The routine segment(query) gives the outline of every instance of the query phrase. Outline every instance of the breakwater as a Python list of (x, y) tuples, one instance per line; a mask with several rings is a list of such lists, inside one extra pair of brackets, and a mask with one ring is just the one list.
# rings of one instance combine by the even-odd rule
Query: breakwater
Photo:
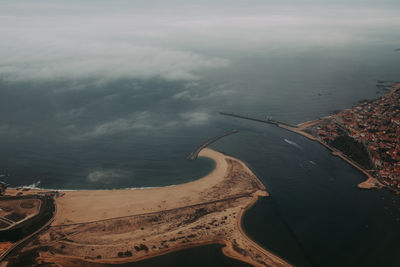
[(297, 128), (297, 126), (293, 125), (283, 122), (275, 120), (271, 118), (267, 118), (266, 120), (262, 119), (259, 119), (241, 115), (236, 114), (232, 113), (219, 112), (220, 115), (228, 116), (238, 118), (255, 121), (264, 123), (276, 125), (276, 126), (283, 125), (290, 127)]
[(209, 139), (202, 144), (195, 150), (189, 155), (188, 160), (196, 160), (198, 157), (199, 152), (204, 148), (222, 138), (239, 132), (239, 131), (234, 129), (234, 130), (229, 131)]

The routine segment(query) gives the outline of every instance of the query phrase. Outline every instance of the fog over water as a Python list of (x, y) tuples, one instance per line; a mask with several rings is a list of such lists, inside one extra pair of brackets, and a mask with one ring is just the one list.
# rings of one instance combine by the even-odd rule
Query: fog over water
[[(369, 262), (378, 264), (384, 257), (389, 260), (382, 266), (396, 266), (395, 254), (400, 252), (396, 238), (400, 238), (398, 199), (385, 193), (359, 191), (354, 187), (364, 176), (332, 156), (319, 145), (270, 126), (219, 116), (218, 111), (232, 112), (262, 118), (268, 116), (291, 123), (298, 123), (328, 115), (333, 111), (352, 106), (362, 99), (378, 97), (385, 92), (375, 87), (378, 79), (390, 84), (400, 79), (400, 15), (400, 2), (396, 1), (297, 1), (104, 1), (0, 1), (0, 179), (14, 186), (35, 184), (45, 188), (82, 189), (149, 187), (183, 183), (203, 176), (213, 168), (213, 162), (203, 158), (191, 163), (185, 159), (202, 141), (227, 130), (238, 129), (240, 133), (217, 142), (213, 147), (238, 157), (247, 162), (272, 193), (270, 203), (262, 202), (251, 211), (246, 224), (257, 230), (253, 235), (259, 242), (298, 265), (334, 266), (340, 262), (352, 266), (366, 254), (372, 255)], [(394, 234), (383, 236), (375, 233), (383, 227)], [(347, 242), (347, 255), (340, 252), (340, 246)], [(373, 230), (365, 232), (365, 220), (374, 221), (368, 224)], [(263, 230), (269, 222), (275, 234)], [(372, 245), (381, 242), (383, 247), (375, 250)], [(329, 233), (333, 221), (337, 227)], [(378, 213), (383, 220), (374, 220)], [(323, 232), (325, 240), (318, 239)], [(335, 255), (338, 261), (329, 261)]]

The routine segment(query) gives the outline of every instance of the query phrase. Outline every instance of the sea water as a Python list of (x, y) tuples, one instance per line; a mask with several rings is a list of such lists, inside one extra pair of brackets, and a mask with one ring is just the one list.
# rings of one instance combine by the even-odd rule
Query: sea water
[(380, 97), (384, 92), (376, 88), (376, 80), (385, 80), (389, 84), (399, 79), (399, 55), (394, 53), (391, 46), (382, 44), (378, 47), (336, 47), (304, 52), (288, 51), (277, 56), (265, 55), (237, 55), (231, 57), (232, 66), (218, 72), (204, 74), (206, 78), (193, 84), (157, 79), (119, 79), (102, 83), (82, 82), (83, 89), (75, 89), (77, 83), (66, 80), (29, 82), (0, 80), (0, 163), (1, 179), (12, 186), (36, 185), (43, 188), (62, 189), (109, 189), (164, 186), (183, 183), (202, 177), (213, 169), (215, 163), (202, 157), (192, 163), (186, 157), (205, 140), (227, 130), (238, 129), (239, 133), (220, 140), (211, 147), (244, 160), (265, 185), (272, 196), (259, 202), (245, 214), (243, 225), (246, 231), (255, 241), (298, 266), (398, 266), (400, 251), (400, 222), (399, 197), (387, 191), (360, 190), (355, 187), (366, 177), (319, 145), (305, 138), (270, 125), (221, 116), (218, 111), (231, 112), (263, 119), (268, 116), (290, 123), (298, 123), (329, 115), (332, 111), (352, 106), (362, 99)]

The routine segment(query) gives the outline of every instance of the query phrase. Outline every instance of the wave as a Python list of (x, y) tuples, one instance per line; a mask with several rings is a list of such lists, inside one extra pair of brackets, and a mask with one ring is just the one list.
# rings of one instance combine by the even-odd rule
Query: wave
[(22, 188), (33, 189), (40, 189), (38, 186), (40, 185), (41, 181), (38, 181), (30, 185), (25, 186), (21, 186)]
[(290, 140), (286, 139), (284, 139), (285, 142), (301, 150), (303, 150), (303, 148), (301, 146), (294, 142)]
[(41, 182), (42, 181), (38, 181), (34, 183), (33, 184), (20, 186), (10, 187), (12, 188), (16, 188), (31, 189), (38, 190), (55, 191), (76, 191), (78, 190), (64, 189), (56, 189), (40, 187), (39, 186)]
[(313, 161), (309, 161), (310, 163), (316, 166), (318, 165)]
[(34, 189), (38, 190), (55, 191), (61, 191), (59, 192), (66, 191), (77, 191), (86, 190), (90, 191), (103, 190), (140, 190), (151, 189), (164, 188), (173, 186), (177, 186), (174, 184), (165, 186), (141, 187), (134, 187), (120, 188), (92, 189), (57, 189), (51, 188), (39, 187), (39, 185), (41, 182), (42, 181), (38, 181), (30, 185), (23, 186), (19, 186), (19, 188)]
[(136, 190), (153, 189), (164, 188), (168, 187), (177, 186), (173, 184), (172, 185), (162, 186), (146, 187), (132, 187), (124, 188), (108, 189), (104, 189), (107, 190)]

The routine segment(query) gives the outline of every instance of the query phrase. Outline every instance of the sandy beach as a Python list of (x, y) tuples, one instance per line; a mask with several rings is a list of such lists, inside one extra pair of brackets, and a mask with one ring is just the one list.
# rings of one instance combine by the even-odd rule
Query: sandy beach
[(53, 225), (68, 224), (95, 221), (125, 216), (130, 216), (150, 212), (154, 212), (191, 205), (203, 200), (201, 193), (207, 190), (214, 185), (219, 183), (223, 179), (228, 167), (224, 155), (210, 149), (203, 149), (198, 156), (209, 157), (215, 161), (216, 166), (212, 172), (203, 178), (184, 184), (159, 188), (141, 189), (107, 190), (87, 190), (67, 191), (63, 192), (64, 196), (56, 200), (58, 212)]
[(291, 266), (287, 262), (263, 248), (246, 236), (241, 226), (243, 213), (256, 202), (258, 198), (269, 196), (266, 188), (246, 165), (242, 161), (207, 148), (200, 152), (199, 156), (211, 158), (216, 162), (215, 169), (203, 178), (183, 184), (159, 188), (127, 190), (93, 190), (61, 191), (56, 201), (57, 211), (51, 226), (36, 237), (20, 251), (21, 258), (24, 254), (35, 255), (32, 260), (36, 263), (54, 263), (60, 266), (78, 266), (85, 262), (94, 262), (100, 264), (132, 262), (156, 256), (177, 250), (198, 245), (215, 243), (224, 244), (223, 253), (227, 256), (247, 262), (255, 266)]

